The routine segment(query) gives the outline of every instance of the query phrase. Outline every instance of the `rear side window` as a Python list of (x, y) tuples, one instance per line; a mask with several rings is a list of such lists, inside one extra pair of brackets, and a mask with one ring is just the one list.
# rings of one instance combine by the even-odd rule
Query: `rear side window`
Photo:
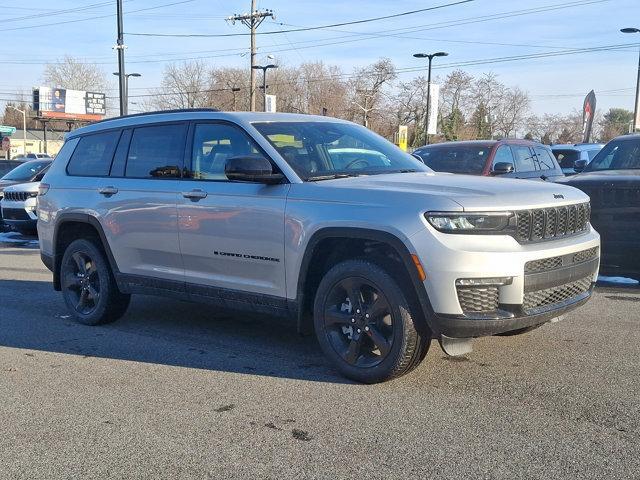
[(126, 163), (125, 176), (136, 178), (174, 178), (179, 177), (184, 153), (186, 130), (186, 124), (171, 124), (136, 128), (133, 132)]
[(550, 151), (543, 147), (533, 147), (536, 154), (536, 157), (539, 170), (550, 170), (555, 168), (554, 162)]
[(512, 151), (508, 145), (501, 145), (497, 150), (494, 156), (493, 165), (494, 167), (498, 163), (509, 163), (514, 164), (514, 159)]
[(519, 172), (531, 172), (536, 170), (534, 159), (531, 151), (529, 147), (525, 146), (512, 146), (515, 155), (516, 165), (516, 170)]
[(81, 137), (67, 167), (67, 171), (69, 175), (82, 176), (107, 176), (109, 173), (114, 152), (120, 136), (120, 131), (110, 131)]
[(562, 168), (573, 168), (575, 161), (580, 160), (580, 152), (576, 150), (568, 149), (554, 149), (553, 152), (558, 162)]

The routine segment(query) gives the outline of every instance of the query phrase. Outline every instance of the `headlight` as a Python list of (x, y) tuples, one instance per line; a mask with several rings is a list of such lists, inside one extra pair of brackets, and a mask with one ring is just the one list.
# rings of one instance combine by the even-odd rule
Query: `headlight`
[(34, 198), (38, 196), (38, 192), (28, 192), (28, 197), (30, 198)]
[(427, 220), (433, 227), (442, 232), (449, 233), (462, 233), (481, 234), (500, 233), (509, 234), (512, 228), (515, 224), (515, 217), (513, 212), (478, 212), (466, 213), (462, 212), (458, 213), (446, 212), (427, 212), (425, 216)]

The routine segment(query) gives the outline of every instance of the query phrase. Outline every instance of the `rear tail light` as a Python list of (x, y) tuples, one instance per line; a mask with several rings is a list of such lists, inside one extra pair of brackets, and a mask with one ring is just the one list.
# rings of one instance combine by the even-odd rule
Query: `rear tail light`
[(39, 186), (38, 192), (38, 196), (42, 196), (45, 195), (48, 191), (51, 185), (41, 182)]

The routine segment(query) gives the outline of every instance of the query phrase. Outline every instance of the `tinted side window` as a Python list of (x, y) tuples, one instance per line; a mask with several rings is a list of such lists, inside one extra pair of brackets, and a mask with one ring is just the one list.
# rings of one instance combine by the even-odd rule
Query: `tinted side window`
[(73, 153), (67, 167), (67, 171), (69, 175), (87, 176), (108, 176), (114, 152), (120, 135), (120, 131), (110, 131), (107, 132), (84, 136), (79, 141), (76, 148)]
[(498, 163), (502, 163), (502, 162), (514, 164), (514, 158), (511, 149), (508, 145), (501, 145), (497, 150), (495, 154), (493, 162), (493, 167)]
[(512, 148), (514, 152), (517, 172), (531, 172), (536, 170), (534, 159), (531, 151), (529, 147), (525, 146), (513, 146)]
[(137, 178), (172, 178), (179, 177), (184, 151), (186, 128), (186, 124), (172, 124), (136, 128), (133, 132), (126, 163), (125, 176)]
[(238, 156), (262, 155), (251, 138), (239, 128), (231, 125), (222, 124), (199, 124), (195, 126), (191, 165), (191, 176), (196, 179), (217, 180), (227, 180), (225, 173), (225, 167), (227, 159)]
[(600, 150), (588, 150), (587, 153), (588, 157), (588, 161), (594, 160), (593, 159), (597, 154)]
[(539, 170), (550, 170), (555, 168), (554, 162), (551, 154), (546, 148), (542, 147), (533, 147), (536, 154), (536, 157)]

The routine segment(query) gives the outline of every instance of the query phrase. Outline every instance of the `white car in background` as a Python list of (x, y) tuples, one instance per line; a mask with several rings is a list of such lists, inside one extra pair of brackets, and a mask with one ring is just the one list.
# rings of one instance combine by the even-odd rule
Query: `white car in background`
[(37, 233), (37, 215), (36, 211), (37, 203), (37, 199), (40, 181), (9, 186), (4, 191), (4, 197), (1, 204), (3, 222), (24, 235), (32, 235)]

